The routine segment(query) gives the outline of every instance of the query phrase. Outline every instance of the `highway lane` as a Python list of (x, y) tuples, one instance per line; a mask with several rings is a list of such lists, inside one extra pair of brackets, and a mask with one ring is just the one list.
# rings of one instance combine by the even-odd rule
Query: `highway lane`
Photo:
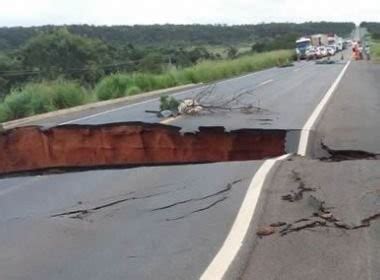
[[(329, 221), (326, 226), (318, 226), (314, 228), (308, 228), (282, 236), (278, 232), (273, 236), (256, 241), (252, 248), (242, 279), (348, 279), (353, 280), (380, 279), (380, 222), (377, 217), (364, 227), (353, 229), (353, 227), (363, 224), (363, 220), (380, 214), (380, 193), (379, 160), (371, 157), (371, 153), (380, 153), (380, 125), (378, 121), (380, 117), (379, 75), (380, 65), (365, 61), (353, 61), (347, 71), (316, 127), (312, 143), (312, 151), (308, 158), (296, 158), (282, 163), (275, 176), (267, 183), (260, 201), (263, 210), (257, 215), (252, 231), (259, 227), (280, 221), (299, 226), (315, 221), (314, 213), (318, 212), (319, 202), (323, 201), (333, 216), (346, 228), (339, 227)], [(281, 199), (282, 196), (297, 190), (301, 181), (305, 187), (316, 189), (310, 194), (304, 195), (303, 199), (292, 203)], [(330, 155), (321, 149), (321, 141), (330, 148), (342, 153), (342, 157), (328, 159)], [(355, 159), (355, 151), (369, 152), (368, 156), (359, 152), (359, 158)], [(309, 220), (299, 221), (305, 218)], [(326, 157), (327, 159), (317, 160)]]
[[(138, 103), (115, 105), (108, 109), (98, 109), (93, 112), (87, 112), (71, 114), (64, 116), (54, 117), (41, 121), (30, 122), (31, 125), (52, 126), (69, 123), (84, 124), (97, 124), (113, 122), (138, 121), (150, 122), (152, 123), (159, 122), (161, 119), (152, 114), (147, 114), (145, 110), (159, 110), (159, 98), (151, 98)], [(277, 68), (269, 69), (237, 77), (217, 82), (213, 84), (218, 90), (228, 88), (238, 91), (244, 88), (241, 83), (245, 81), (249, 83), (250, 87), (254, 87), (278, 74), (283, 69)], [(207, 85), (199, 89), (181, 90), (170, 94), (179, 99), (182, 99), (196, 95), (203, 89), (210, 87)], [(303, 65), (299, 65), (299, 69), (303, 67)]]
[[(180, 126), (186, 131), (190, 131), (197, 130), (197, 126), (223, 126), (229, 130), (240, 128), (284, 129), (301, 129), (313, 110), (323, 97), (345, 65), (345, 62), (340, 62), (335, 65), (315, 65), (313, 61), (305, 65), (300, 71), (295, 71), (291, 68), (287, 69), (280, 75), (273, 77), (272, 81), (259, 88), (252, 90), (252, 94), (246, 96), (240, 101), (244, 104), (251, 104), (261, 107), (263, 110), (249, 114), (243, 114), (240, 112), (229, 112), (217, 111), (216, 113), (193, 117), (181, 117), (171, 122), (174, 125)], [(224, 98), (226, 93), (221, 92), (219, 97), (219, 91), (218, 98)]]
[[(26, 178), (16, 178), (0, 180), (0, 188), (3, 192), (0, 196), (0, 279), (36, 280), (65, 279), (198, 279), (221, 246), (230, 228), (249, 185), (252, 174), (261, 164), (260, 160), (253, 162), (141, 168), (122, 170), (95, 171), (44, 176), (31, 182)], [(96, 210), (91, 211), (81, 217), (72, 216), (50, 217), (53, 215), (78, 209), (86, 209), (108, 204), (121, 200), (125, 201)]]
[[(252, 233), (259, 227), (279, 222), (291, 223), (295, 227), (300, 227), (322, 219), (314, 217), (313, 213), (318, 212), (318, 201), (325, 201), (325, 206), (340, 223), (349, 227), (360, 225), (361, 220), (380, 212), (380, 179), (379, 175), (380, 165), (379, 160), (362, 160), (338, 162), (324, 162), (307, 158), (299, 159), (283, 162), (277, 170), (276, 175), (267, 183), (260, 201), (262, 210), (255, 218)], [(369, 227), (352, 230), (337, 227), (334, 223), (328, 221), (327, 226), (319, 226), (307, 228), (281, 236), (279, 231), (282, 227), (273, 235), (260, 239), (256, 239), (252, 246), (248, 263), (241, 279), (247, 280), (266, 279), (292, 279), (296, 280), (313, 279), (355, 280), (380, 279), (380, 220), (372, 220)], [(304, 193), (303, 199), (293, 202), (282, 200), (282, 196), (297, 190), (300, 182), (294, 174), (298, 176), (307, 188), (317, 188), (314, 192)]]
[[(0, 279), (153, 279), (198, 279), (218, 251), (230, 230), (251, 180), (263, 161), (243, 162), (180, 166), (140, 168), (123, 170), (103, 170), (36, 177), (13, 178), (0, 180), (0, 249)], [(227, 128), (234, 129), (249, 127), (266, 127), (301, 128), (311, 112), (319, 102), (344, 65), (316, 65), (312, 62), (302, 62), (294, 67), (273, 69), (218, 83), (216, 92), (219, 98), (241, 89), (254, 90), (254, 94), (247, 99), (251, 102), (258, 102), (274, 120), (269, 124), (263, 122), (261, 116), (240, 114), (236, 115), (220, 115), (174, 120), (173, 124), (179, 125), (186, 129), (192, 129), (201, 125), (218, 125), (222, 119)], [(88, 118), (84, 115), (74, 123), (91, 124), (125, 121), (140, 121), (157, 122), (161, 120), (145, 113), (145, 109), (158, 107), (158, 100), (154, 100)], [(74, 210), (94, 209), (111, 203), (113, 205), (95, 210), (53, 218), (52, 215)], [(174, 207), (151, 211), (176, 203), (180, 203)], [(228, 183), (234, 183), (230, 190)], [(196, 92), (182, 94), (187, 96)], [(234, 118), (240, 118), (237, 123)]]
[[(266, 70), (223, 81), (197, 89), (191, 90), (187, 90), (174, 93), (174, 96), (179, 99), (189, 98), (210, 87), (214, 87), (214, 98), (218, 100), (245, 90), (252, 92), (245, 101), (251, 103), (256, 106), (259, 105), (264, 108), (267, 102), (272, 102), (267, 106), (271, 106), (274, 101), (280, 102), (284, 99), (291, 98), (293, 104), (298, 101), (299, 105), (309, 104), (306, 111), (311, 109), (323, 95), (326, 89), (342, 67), (342, 65), (327, 66), (315, 65), (314, 62), (295, 63), (295, 67), (285, 68), (273, 68)], [(114, 122), (139, 121), (154, 123), (162, 121), (162, 119), (153, 114), (146, 113), (145, 110), (158, 110), (159, 106), (159, 98), (154, 98), (140, 103), (130, 104), (115, 107), (109, 110), (88, 114), (50, 118), (44, 121), (31, 122), (32, 125), (52, 126), (60, 124), (98, 124)], [(310, 94), (307, 90), (304, 94), (308, 94), (307, 98), (298, 98), (299, 91), (305, 81), (308, 83), (313, 80), (317, 86), (310, 90)], [(292, 118), (300, 123), (294, 127), (301, 127), (303, 118), (299, 121), (298, 115)], [(276, 107), (284, 108), (286, 115), (289, 110), (285, 104), (280, 104)], [(253, 123), (251, 119), (252, 126), (260, 126), (260, 121)], [(280, 124), (275, 127), (286, 127), (286, 124), (282, 125)], [(283, 92), (289, 85), (291, 90)], [(198, 118), (193, 124), (201, 123)], [(215, 117), (224, 120), (228, 118), (220, 118), (220, 115)], [(205, 119), (213, 119), (208, 115)], [(328, 68), (320, 71), (324, 67)], [(294, 85), (298, 86), (294, 90)], [(272, 115), (277, 113), (273, 111)]]
[(353, 63), (343, 79), (342, 83), (333, 97), (331, 103), (327, 106), (326, 111), (317, 128), (318, 133), (314, 139), (313, 145), (316, 157), (325, 154), (321, 150), (321, 142), (323, 142), (332, 149), (345, 150), (360, 150), (372, 153), (380, 153), (380, 147), (378, 139), (380, 139), (380, 124), (378, 120), (380, 109), (380, 86), (378, 82), (378, 78), (380, 74), (380, 65), (369, 63), (365, 61), (362, 61)]

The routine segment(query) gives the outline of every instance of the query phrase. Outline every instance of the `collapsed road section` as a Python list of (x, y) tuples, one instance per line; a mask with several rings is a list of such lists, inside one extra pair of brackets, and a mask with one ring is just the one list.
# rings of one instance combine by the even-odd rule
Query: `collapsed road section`
[(181, 134), (179, 127), (157, 124), (135, 123), (121, 123), (102, 125), (67, 125), (45, 129), (36, 126), (16, 128), (11, 130), (5, 131), (0, 134), (0, 175), (6, 175), (23, 172), (44, 171), (53, 169), (70, 170), (113, 167), (172, 164), (201, 163), (253, 160), (279, 156), (286, 153), (295, 145), (291, 139), (298, 139), (294, 135), (297, 131), (275, 130), (244, 129), (227, 132), (223, 127), (200, 127), (198, 132)]

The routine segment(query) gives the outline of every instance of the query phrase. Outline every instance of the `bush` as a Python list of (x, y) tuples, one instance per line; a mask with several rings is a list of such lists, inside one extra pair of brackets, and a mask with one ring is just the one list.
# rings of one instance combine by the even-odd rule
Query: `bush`
[(9, 118), (9, 111), (7, 107), (3, 104), (0, 104), (0, 123), (7, 121)]
[(140, 88), (136, 86), (131, 86), (133, 87), (128, 88), (127, 92), (128, 96), (136, 95), (137, 94), (141, 93), (141, 89)]
[(85, 101), (85, 92), (77, 83), (64, 81), (57, 81), (53, 82), (30, 83), (20, 89), (15, 89), (6, 97), (1, 105), (2, 115), (2, 119), (9, 120), (26, 117), (32, 115), (43, 113), (60, 109), (67, 108), (83, 104)]
[(127, 90), (128, 86), (132, 83), (131, 79), (128, 75), (120, 74), (113, 74), (115, 75), (108, 76), (102, 79), (98, 84), (95, 89), (95, 91), (96, 95), (99, 100), (107, 100), (122, 97), (127, 95)]
[[(210, 82), (264, 69), (270, 67), (283, 65), (292, 59), (294, 52), (286, 50), (275, 51), (248, 55), (234, 59), (215, 61), (204, 61), (192, 67), (181, 70), (174, 70), (161, 74), (146, 74), (142, 73), (130, 74), (114, 74), (104, 78), (98, 83), (93, 92), (96, 95), (90, 94), (86, 94), (85, 90), (76, 82), (62, 81), (31, 83), (27, 84), (22, 88), (18, 90), (13, 90), (4, 100), (0, 105), (0, 121), (5, 121), (59, 109), (71, 107), (94, 101), (95, 96), (100, 100), (106, 100), (131, 95), (137, 94), (141, 92), (165, 88), (188, 83)], [(170, 100), (161, 100), (173, 109), (175, 104)], [(380, 50), (375, 48), (376, 52)]]
[(373, 42), (370, 47), (370, 51), (373, 58), (374, 59), (378, 62), (380, 59), (380, 41), (373, 41)]
[(85, 92), (79, 84), (71, 82), (59, 82), (53, 86), (53, 104), (56, 109), (68, 108), (84, 104), (87, 100), (86, 99), (87, 97)]
[(153, 89), (154, 89), (154, 75), (150, 74), (145, 74), (137, 73), (139, 74), (134, 74), (132, 77), (132, 84), (138, 87), (143, 91), (149, 91)]
[(33, 112), (31, 108), (31, 104), (32, 96), (29, 94), (25, 92), (19, 92), (13, 91), (11, 94), (6, 96), (3, 102), (3, 107), (7, 109), (8, 114), (7, 112), (8, 119), (6, 120), (9, 120), (26, 117), (27, 116), (32, 115)]

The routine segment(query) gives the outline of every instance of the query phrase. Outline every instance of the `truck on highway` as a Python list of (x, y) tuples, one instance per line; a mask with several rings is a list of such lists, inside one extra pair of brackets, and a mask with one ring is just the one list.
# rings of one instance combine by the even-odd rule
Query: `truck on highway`
[(324, 46), (328, 45), (328, 36), (325, 34), (315, 34), (310, 36), (311, 40), (313, 46)]
[(298, 58), (301, 59), (306, 59), (307, 57), (308, 52), (310, 52), (313, 48), (311, 39), (308, 37), (302, 37), (296, 41), (296, 53)]
[(343, 49), (343, 39), (339, 37), (335, 34), (328, 34), (328, 46), (335, 47), (337, 51), (342, 51)]
[(309, 59), (320, 58), (324, 57), (328, 55), (333, 55), (337, 52), (343, 50), (343, 39), (339, 37), (333, 33), (327, 34), (315, 34), (308, 36), (302, 37), (296, 41), (296, 52), (299, 59)]

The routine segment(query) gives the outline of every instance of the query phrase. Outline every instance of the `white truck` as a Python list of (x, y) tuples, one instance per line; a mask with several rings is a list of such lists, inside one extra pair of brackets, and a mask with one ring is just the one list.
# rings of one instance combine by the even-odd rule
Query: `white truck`
[(323, 46), (329, 45), (328, 44), (328, 38), (327, 34), (316, 34), (309, 37), (311, 37), (312, 45), (316, 47)]
[(344, 44), (343, 39), (332, 33), (327, 34), (314, 34), (310, 36), (306, 36), (299, 38), (296, 42), (296, 52), (299, 59), (307, 59), (320, 58), (328, 55), (333, 55), (337, 52), (343, 50)]
[(328, 46), (334, 47), (337, 51), (342, 51), (343, 49), (343, 39), (339, 37), (335, 34), (329, 34), (328, 37)]
[(306, 59), (308, 54), (313, 48), (311, 40), (309, 37), (302, 37), (296, 41), (296, 53), (298, 58), (301, 59)]

